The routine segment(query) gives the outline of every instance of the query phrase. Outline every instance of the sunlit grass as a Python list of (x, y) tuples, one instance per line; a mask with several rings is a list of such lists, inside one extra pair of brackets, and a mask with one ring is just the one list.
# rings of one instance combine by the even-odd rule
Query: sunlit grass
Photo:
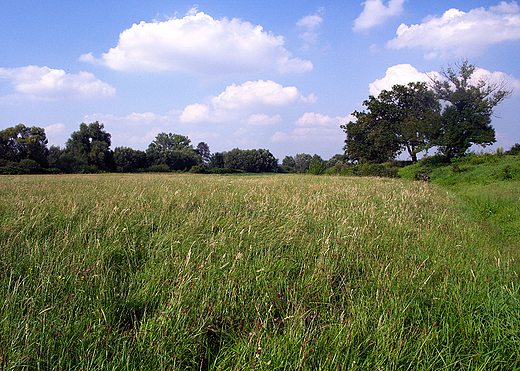
[(517, 251), (465, 210), (456, 196), (432, 184), (373, 178), (320, 177), (299, 175), (233, 176), (142, 174), (130, 175), (8, 176), (0, 178), (0, 364), (7, 369), (267, 369), (454, 369), (513, 369), (519, 366), (520, 308)]

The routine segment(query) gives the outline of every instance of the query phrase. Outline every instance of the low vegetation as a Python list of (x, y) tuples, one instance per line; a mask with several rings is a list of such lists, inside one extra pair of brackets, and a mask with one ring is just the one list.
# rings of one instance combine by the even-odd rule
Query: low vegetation
[(518, 234), (519, 212), (518, 161), (509, 163), (513, 156), (490, 156), (498, 159), (480, 182), (466, 175), (486, 167), (477, 156), (447, 167), (425, 161), (399, 171), (402, 177), (414, 178), (421, 171), (429, 182), (394, 179), (285, 174), (238, 176), (183, 174), (132, 174), (4, 176), (0, 178), (0, 304), (0, 365), (6, 369), (83, 369), (215, 370), (244, 369), (284, 370), (413, 369), (520, 369), (520, 322)]

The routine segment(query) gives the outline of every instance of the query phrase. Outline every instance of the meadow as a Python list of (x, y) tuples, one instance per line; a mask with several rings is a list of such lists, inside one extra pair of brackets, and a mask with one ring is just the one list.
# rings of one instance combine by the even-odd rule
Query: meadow
[(19, 370), (487, 370), (520, 368), (520, 316), (518, 235), (508, 230), (519, 218), (511, 213), (520, 202), (516, 180), (508, 183), (514, 209), (508, 209), (506, 220), (489, 218), (468, 196), (448, 186), (411, 180), (287, 174), (236, 176), (181, 174), (104, 174), (96, 175), (61, 175), (1, 176), (0, 185), (0, 370)]

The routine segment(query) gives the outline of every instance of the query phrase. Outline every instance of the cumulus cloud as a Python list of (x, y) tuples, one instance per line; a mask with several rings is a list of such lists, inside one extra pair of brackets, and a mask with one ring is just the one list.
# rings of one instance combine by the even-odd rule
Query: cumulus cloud
[(391, 90), (393, 86), (397, 84), (402, 85), (406, 85), (411, 82), (430, 82), (432, 78), (441, 78), (441, 75), (437, 72), (433, 71), (428, 73), (424, 73), (420, 72), (415, 68), (409, 64), (398, 64), (387, 69), (385, 77), (374, 81), (375, 82), (369, 84), (369, 94), (377, 97), (382, 90)]
[(318, 30), (323, 22), (322, 14), (324, 9), (321, 9), (315, 14), (304, 17), (297, 22), (297, 26), (306, 30), (298, 36), (306, 43), (301, 49), (309, 49), (311, 45), (316, 43), (319, 35)]
[[(393, 86), (397, 84), (402, 85), (406, 85), (411, 82), (424, 82), (429, 83), (433, 80), (437, 80), (442, 81), (444, 78), (441, 73), (434, 71), (426, 73), (419, 72), (418, 70), (409, 64), (398, 64), (387, 69), (386, 74), (384, 78), (375, 80), (374, 82), (369, 84), (369, 91), (371, 95), (378, 96), (382, 90), (391, 90)], [(470, 83), (476, 84), (482, 80), (490, 84), (494, 84), (498, 86), (504, 86), (508, 89), (512, 89), (516, 92), (520, 87), (520, 80), (503, 72), (497, 71), (492, 72), (482, 68), (477, 68), (472, 76)]]
[(273, 115), (275, 116), (270, 116), (266, 114), (254, 114), (243, 120), (244, 123), (249, 126), (265, 126), (274, 125), (279, 123), (283, 120), (279, 114)]
[(81, 55), (80, 60), (106, 66), (115, 70), (123, 70), (180, 71), (213, 76), (247, 73), (256, 73), (268, 70), (275, 70), (279, 72), (304, 72), (312, 69), (312, 62), (292, 57), (290, 52), (284, 48), (285, 41), (283, 37), (264, 31), (262, 27), (239, 19), (224, 19), (217, 20), (202, 12), (198, 12), (194, 9), (181, 19), (175, 18), (166, 21), (142, 22), (134, 25), (120, 34), (118, 44), (99, 58), (95, 58), (92, 53)]
[(62, 133), (65, 128), (65, 125), (62, 123), (57, 123), (55, 124), (54, 124), (47, 126), (44, 128), (47, 136), (52, 135), (54, 135)]
[(383, 24), (388, 18), (400, 15), (403, 11), (403, 5), (406, 0), (390, 0), (386, 6), (382, 0), (366, 0), (364, 3), (364, 8), (361, 14), (354, 22), (354, 30), (357, 31), (368, 29)]
[(520, 39), (520, 8), (516, 2), (508, 3), (504, 1), (498, 5), (490, 7), (487, 11), (484, 7), (474, 9), (468, 12), (464, 12), (457, 9), (451, 9), (447, 11), (440, 17), (428, 17), (422, 23), (409, 26), (401, 24), (397, 30), (397, 37), (387, 43), (388, 47), (395, 49), (422, 47), (429, 52), (424, 56), (430, 59), (439, 56), (443, 57), (460, 56), (466, 57), (481, 55), (488, 46), (502, 42)]
[(520, 80), (511, 75), (505, 73), (500, 71), (496, 71), (492, 72), (481, 68), (477, 68), (471, 78), (470, 83), (476, 84), (480, 81), (484, 81), (491, 85), (503, 86), (507, 89), (511, 89), (518, 94), (520, 91)]
[(306, 142), (310, 141), (317, 142), (329, 142), (335, 146), (344, 140), (344, 136), (339, 126), (342, 125), (353, 119), (351, 115), (344, 117), (332, 117), (312, 112), (307, 112), (300, 117), (295, 123), (295, 127), (290, 134), (279, 131), (275, 132), (270, 138), (272, 143), (289, 142)]
[(266, 81), (260, 80), (258, 81), (248, 81), (240, 85), (233, 84), (227, 87), (226, 90), (217, 96), (210, 99), (210, 104), (195, 103), (186, 107), (180, 116), (180, 121), (186, 123), (194, 123), (206, 121), (215, 122), (221, 122), (246, 116), (254, 110), (271, 107), (282, 107), (300, 103), (308, 104), (316, 102), (316, 97), (312, 94), (306, 97), (302, 95), (296, 87), (285, 87), (270, 80)]
[(42, 100), (55, 100), (67, 98), (78, 99), (92, 99), (109, 97), (115, 95), (116, 90), (110, 85), (95, 78), (94, 74), (82, 71), (77, 74), (71, 74), (59, 69), (52, 69), (48, 67), (40, 67), (30, 66), (15, 68), (0, 68), (0, 78), (11, 80), (11, 82), (16, 92), (28, 98)]

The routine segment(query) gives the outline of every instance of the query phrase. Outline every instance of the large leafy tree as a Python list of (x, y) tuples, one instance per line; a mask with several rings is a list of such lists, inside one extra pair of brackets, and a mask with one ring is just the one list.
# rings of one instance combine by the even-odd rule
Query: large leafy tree
[(311, 163), (312, 157), (310, 154), (304, 153), (300, 153), (302, 154), (297, 154), (294, 156), (295, 168), (298, 172), (306, 172), (309, 168)]
[(114, 151), (114, 160), (116, 167), (117, 172), (135, 172), (141, 169), (145, 169), (147, 165), (146, 153), (144, 151), (136, 150), (126, 147), (116, 147)]
[(204, 165), (206, 166), (208, 165), (210, 161), (211, 155), (210, 149), (208, 144), (204, 142), (199, 142), (195, 150), (201, 157)]
[(389, 120), (393, 121), (401, 150), (406, 149), (413, 162), (417, 162), (417, 154), (431, 147), (438, 134), (440, 119), (441, 106), (433, 91), (429, 89), (426, 83), (422, 82), (411, 82), (407, 86), (401, 85), (396, 85), (389, 91), (382, 91), (378, 98), (382, 102), (388, 106), (387, 114), (389, 115)]
[(374, 162), (379, 163), (396, 158), (403, 150), (407, 150), (413, 161), (417, 161), (417, 154), (433, 145), (432, 139), (437, 135), (440, 112), (440, 105), (434, 94), (425, 83), (418, 82), (405, 85), (396, 85), (389, 91), (383, 90), (378, 97), (370, 96), (363, 104), (368, 110), (353, 113), (357, 120), (341, 126), (347, 134), (344, 148), (348, 159), (353, 162)]
[(87, 125), (84, 123), (80, 124), (79, 130), (72, 133), (70, 138), (66, 141), (66, 147), (63, 154), (60, 158), (60, 162), (70, 171), (75, 172), (88, 172), (109, 171), (113, 170), (113, 154), (109, 148), (111, 144), (111, 135), (105, 131), (103, 124), (97, 121)]
[(263, 149), (242, 150), (238, 148), (235, 148), (230, 151), (223, 153), (225, 168), (236, 170), (241, 170), (254, 173), (265, 172), (276, 172), (278, 169), (278, 160), (273, 156), (269, 150)]
[(496, 140), (495, 131), (491, 124), (491, 117), (494, 109), (498, 104), (511, 95), (512, 91), (505, 88), (505, 83), (493, 83), (482, 79), (475, 81), (473, 76), (477, 68), (464, 60), (454, 68), (450, 67), (442, 72), (444, 79), (433, 81), (433, 88), (439, 99), (445, 102), (445, 107), (442, 117), (439, 139), (437, 143), (442, 153), (449, 157), (459, 157), (465, 154), (470, 147), (475, 144), (484, 146), (493, 144)]
[(159, 133), (154, 140), (149, 146), (146, 152), (147, 159), (150, 165), (159, 165), (166, 164), (172, 170), (188, 170), (192, 167), (201, 163), (202, 160), (200, 155), (198, 155), (191, 144), (191, 140), (186, 136), (169, 133)]
[(390, 118), (388, 112), (391, 107), (372, 96), (362, 104), (367, 107), (367, 112), (363, 111), (362, 112), (356, 111), (351, 114), (357, 119), (341, 126), (346, 134), (345, 144), (344, 148), (347, 159), (352, 162), (359, 163), (370, 162), (381, 163), (395, 158), (400, 153), (400, 144), (395, 123)]
[(46, 146), (48, 142), (44, 129), (36, 126), (28, 127), (23, 124), (19, 124), (14, 127), (10, 127), (0, 131), (0, 159), (6, 162), (20, 162), (23, 160), (30, 160), (35, 161), (40, 167), (47, 167), (48, 163), (47, 157), (49, 152)]

